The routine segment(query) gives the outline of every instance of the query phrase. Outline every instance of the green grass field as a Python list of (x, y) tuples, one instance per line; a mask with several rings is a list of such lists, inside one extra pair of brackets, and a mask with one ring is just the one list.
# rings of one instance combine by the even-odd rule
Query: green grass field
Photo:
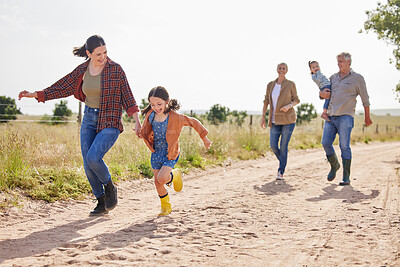
[[(56, 126), (51, 126), (34, 122), (15, 121), (0, 125), (0, 189), (3, 196), (0, 203), (0, 209), (13, 205), (18, 205), (18, 194), (22, 194), (33, 199), (42, 199), (50, 202), (63, 199), (78, 199), (87, 196), (91, 190), (84, 173), (79, 140), (79, 124), (74, 122)], [(259, 158), (269, 151), (269, 129), (261, 129), (260, 124), (261, 116), (253, 116), (251, 127), (249, 116), (243, 127), (227, 123), (218, 126), (205, 124), (209, 131), (209, 138), (213, 143), (211, 150), (206, 150), (196, 132), (187, 127), (183, 130), (180, 141), (181, 155), (177, 166), (187, 173), (192, 168), (201, 168), (221, 164), (227, 160), (245, 160)], [(125, 123), (125, 130), (120, 136), (113, 148), (107, 153), (104, 159), (108, 166), (113, 178), (116, 182), (129, 179), (137, 179), (143, 177), (152, 177), (152, 170), (150, 166), (150, 152), (142, 140), (137, 139), (132, 130), (133, 125)], [(363, 116), (356, 116), (354, 129), (352, 135), (352, 143), (361, 142), (400, 140), (400, 117), (392, 116), (372, 116), (373, 125), (363, 130)], [(320, 143), (322, 134), (323, 120), (318, 118), (305, 125), (297, 125), (290, 142), (290, 149), (304, 149), (321, 147)]]

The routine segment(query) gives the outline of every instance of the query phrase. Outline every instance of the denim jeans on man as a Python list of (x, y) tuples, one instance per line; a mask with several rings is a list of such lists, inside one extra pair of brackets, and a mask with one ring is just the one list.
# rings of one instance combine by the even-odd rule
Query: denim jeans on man
[[(284, 174), (286, 165), (287, 164), (288, 146), (291, 136), (295, 127), (295, 123), (291, 124), (283, 125), (276, 125), (272, 122), (272, 126), (270, 129), (270, 146), (273, 152), (279, 161), (279, 167), (278, 172), (282, 174)], [(280, 145), (278, 148), (279, 137), (280, 139)]]
[(326, 121), (323, 130), (323, 134), (321, 142), (324, 148), (327, 157), (332, 156), (330, 155), (336, 154), (333, 147), (333, 143), (337, 133), (339, 136), (339, 146), (341, 150), (341, 155), (342, 159), (351, 159), (352, 157), (350, 146), (351, 136), (351, 132), (354, 126), (354, 118), (349, 115), (343, 115), (339, 116), (331, 116), (329, 117), (331, 121)]
[(97, 122), (99, 113), (99, 109), (92, 108), (85, 106), (84, 116), (82, 122), (80, 135), (81, 141), (81, 149), (85, 172), (92, 189), (93, 194), (97, 197), (104, 195), (104, 189), (103, 185), (111, 181), (111, 176), (107, 167), (103, 160), (104, 156), (116, 141), (120, 133), (119, 129), (115, 128), (106, 128), (98, 132), (96, 131), (97, 127)]

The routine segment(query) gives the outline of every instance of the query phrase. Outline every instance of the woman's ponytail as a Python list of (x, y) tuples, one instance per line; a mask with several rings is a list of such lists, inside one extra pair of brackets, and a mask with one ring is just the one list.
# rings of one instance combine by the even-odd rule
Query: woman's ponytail
[(87, 59), (88, 57), (86, 52), (86, 48), (84, 44), (83, 46), (79, 47), (74, 47), (73, 52), (74, 55), (80, 57), (85, 57)]

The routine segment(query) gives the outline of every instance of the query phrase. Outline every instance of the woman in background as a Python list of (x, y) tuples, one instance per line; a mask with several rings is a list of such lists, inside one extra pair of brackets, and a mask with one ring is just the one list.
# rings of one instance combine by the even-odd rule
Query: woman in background
[[(267, 87), (262, 114), (261, 125), (262, 129), (266, 127), (265, 122), (265, 117), (269, 104), (270, 106), (270, 110), (269, 114), (268, 125), (270, 128), (270, 146), (273, 152), (279, 161), (279, 167), (277, 172), (276, 179), (283, 180), (283, 176), (287, 163), (288, 145), (295, 126), (296, 118), (296, 114), (293, 108), (296, 105), (300, 102), (297, 93), (295, 83), (289, 80), (287, 80), (285, 76), (288, 71), (288, 67), (286, 63), (280, 63), (277, 67), (278, 78), (270, 82)], [(280, 147), (278, 144), (280, 137)]]

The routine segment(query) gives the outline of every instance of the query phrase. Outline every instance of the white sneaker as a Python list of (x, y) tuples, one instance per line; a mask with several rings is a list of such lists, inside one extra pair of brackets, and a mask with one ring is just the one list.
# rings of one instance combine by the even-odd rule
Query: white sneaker
[(283, 175), (283, 173), (282, 175), (279, 171), (276, 176), (276, 179), (279, 180), (284, 180)]

